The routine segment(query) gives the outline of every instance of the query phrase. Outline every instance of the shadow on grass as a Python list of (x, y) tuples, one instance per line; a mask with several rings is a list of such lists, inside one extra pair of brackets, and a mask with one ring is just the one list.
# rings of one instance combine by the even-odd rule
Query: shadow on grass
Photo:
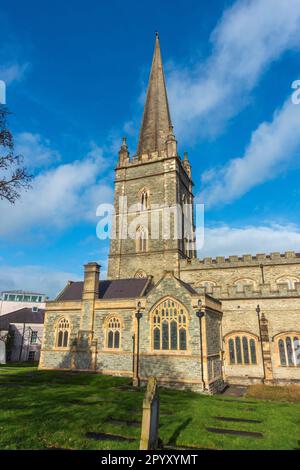
[(174, 431), (167, 444), (169, 446), (176, 445), (177, 441), (178, 438), (182, 431), (189, 425), (193, 418), (189, 417), (178, 426)]
[[(100, 449), (105, 445), (100, 442), (93, 443), (85, 437), (87, 432), (109, 434), (118, 434), (114, 429), (119, 423), (107, 423), (109, 417), (122, 420), (136, 413), (141, 414), (143, 394), (138, 392), (134, 394), (118, 390), (117, 386), (130, 384), (130, 380), (94, 374), (72, 374), (54, 371), (34, 371), (31, 378), (25, 377), (23, 370), (18, 370), (18, 378), (5, 377), (5, 383), (15, 387), (15, 381), (24, 386), (15, 388), (12, 396), (10, 387), (2, 387), (0, 398), (0, 424), (7, 431), (0, 434), (0, 449), (38, 449), (53, 448)], [(130, 426), (127, 430), (130, 441), (136, 447), (134, 443), (138, 436), (139, 432)]]

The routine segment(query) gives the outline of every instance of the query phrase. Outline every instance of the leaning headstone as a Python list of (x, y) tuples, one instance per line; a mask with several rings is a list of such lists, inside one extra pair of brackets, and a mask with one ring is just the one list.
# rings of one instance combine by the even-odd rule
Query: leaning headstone
[(6, 364), (6, 346), (5, 341), (0, 338), (0, 364)]
[(157, 381), (155, 377), (149, 378), (146, 392), (145, 397), (143, 401), (143, 409), (142, 424), (140, 444), (140, 450), (152, 450), (157, 449), (158, 441), (159, 410), (159, 399)]

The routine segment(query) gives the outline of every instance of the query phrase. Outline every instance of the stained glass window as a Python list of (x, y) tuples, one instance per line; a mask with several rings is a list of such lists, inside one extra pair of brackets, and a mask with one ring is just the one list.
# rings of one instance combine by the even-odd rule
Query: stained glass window
[(120, 333), (117, 329), (117, 331), (115, 331), (114, 340), (114, 348), (117, 349), (119, 348), (120, 344)]
[(236, 351), (237, 363), (240, 364), (242, 363), (242, 357), (241, 346), (241, 342), (240, 337), (236, 337), (235, 340)]
[(116, 317), (113, 317), (109, 319), (107, 326), (107, 348), (112, 349), (119, 349), (120, 347), (120, 338), (121, 324), (120, 320)]
[(257, 363), (256, 354), (256, 348), (254, 339), (250, 339), (250, 344), (251, 360), (252, 364), (256, 364)]
[(113, 348), (113, 343), (114, 335), (113, 331), (109, 331), (108, 334), (108, 348)]
[(58, 340), (57, 345), (58, 347), (62, 347), (63, 343), (63, 331), (59, 331), (58, 336)]
[(153, 335), (152, 342), (154, 350), (181, 350), (183, 351), (187, 349), (187, 314), (184, 308), (176, 300), (169, 298), (164, 300), (157, 306), (152, 314), (152, 319)]
[(294, 337), (294, 343), (295, 361), (295, 365), (299, 366), (300, 364), (300, 342), (298, 337)]
[(244, 362), (245, 364), (249, 364), (249, 352), (248, 341), (247, 337), (243, 336), (242, 340), (243, 350)]
[(293, 351), (291, 338), (290, 337), (286, 337), (286, 347), (288, 360), (288, 364), (289, 366), (293, 366), (294, 364)]
[(300, 366), (300, 345), (299, 336), (293, 336), (293, 338), (291, 334), (286, 336), (285, 335), (278, 339), (278, 343), (279, 359), (281, 366), (287, 366), (291, 367), (296, 366)]
[(160, 329), (158, 328), (154, 328), (154, 349), (158, 350), (159, 348), (160, 350)]
[(256, 346), (254, 338), (249, 338), (249, 336), (243, 335), (242, 337), (236, 336), (227, 339), (228, 344), (228, 348), (229, 364), (243, 364), (245, 365), (256, 364)]
[(180, 349), (181, 350), (185, 350), (187, 349), (186, 340), (186, 329), (184, 328), (180, 328), (179, 333)]
[(167, 321), (163, 321), (162, 326), (162, 349), (166, 350), (169, 349), (169, 325)]
[(287, 362), (286, 361), (286, 355), (285, 351), (284, 342), (281, 338), (278, 343), (279, 351), (280, 363), (282, 366), (286, 366)]
[(229, 350), (230, 364), (234, 364), (235, 362), (235, 354), (234, 343), (233, 339), (230, 339), (229, 342)]
[(69, 336), (70, 325), (68, 320), (66, 318), (62, 318), (59, 322), (57, 328), (57, 347), (60, 348), (65, 348), (68, 346)]
[(174, 319), (171, 323), (171, 349), (173, 350), (177, 350), (177, 323)]

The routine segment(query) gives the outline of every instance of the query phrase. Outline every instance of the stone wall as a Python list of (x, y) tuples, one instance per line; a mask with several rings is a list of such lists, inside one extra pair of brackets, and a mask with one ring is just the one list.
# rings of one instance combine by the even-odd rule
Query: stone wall
[[(183, 387), (189, 383), (189, 388), (194, 388), (199, 390), (202, 386), (200, 382), (201, 373), (200, 352), (200, 334), (198, 320), (196, 316), (195, 310), (192, 305), (190, 293), (180, 285), (180, 283), (171, 276), (162, 280), (149, 294), (147, 298), (146, 308), (140, 321), (140, 328), (141, 380), (146, 379), (152, 375), (156, 376), (159, 382), (165, 385), (177, 383), (178, 385)], [(188, 347), (187, 351), (180, 351), (169, 352), (153, 351), (151, 343), (150, 318), (150, 314), (154, 305), (167, 295), (170, 296), (182, 303), (187, 310), (188, 314), (188, 334), (187, 341)]]
[[(230, 365), (228, 356), (225, 352), (224, 368), (225, 376), (229, 381), (238, 383), (241, 382), (252, 383), (264, 381), (264, 372), (262, 360), (259, 325), (256, 309), (258, 302), (262, 312), (268, 320), (271, 356), (274, 380), (276, 381), (283, 380), (287, 382), (294, 380), (300, 381), (300, 367), (281, 367), (274, 337), (282, 333), (298, 331), (300, 335), (300, 298), (275, 298), (247, 299), (232, 299), (222, 301), (223, 309), (223, 320), (222, 324), (223, 338), (234, 332), (240, 332), (251, 333), (257, 336), (257, 345), (256, 349), (257, 359), (257, 365)], [(222, 346), (225, 348), (225, 341)]]
[[(300, 367), (284, 367), (280, 365), (275, 336), (285, 332), (300, 332), (300, 282), (295, 282), (292, 288), (286, 284), (279, 284), (275, 282), (282, 277), (286, 277), (300, 280), (300, 255), (294, 252), (287, 252), (283, 254), (275, 253), (269, 255), (261, 254), (256, 256), (246, 255), (240, 257), (234, 256), (228, 258), (218, 257), (216, 259), (206, 258), (202, 260), (181, 261), (181, 277), (185, 282), (189, 282), (201, 294), (210, 292), (212, 296), (221, 300), (223, 312), (222, 329), (224, 357), (224, 374), (227, 381), (234, 383), (258, 383), (264, 381), (264, 367), (262, 359), (259, 324), (256, 310), (258, 303), (268, 322), (271, 359), (274, 382), (288, 383), (296, 380), (300, 381)], [(235, 332), (255, 334), (256, 342), (257, 365), (230, 365), (226, 345), (226, 337)], [(252, 286), (248, 285), (241, 287), (234, 284), (240, 279), (249, 279), (254, 281)], [(201, 286), (206, 280), (216, 284), (207, 288)], [(265, 283), (262, 283), (262, 275), (261, 264), (263, 264), (264, 279)]]
[(60, 318), (64, 317), (69, 320), (71, 327), (71, 341), (78, 336), (80, 325), (81, 315), (80, 310), (81, 302), (76, 305), (77, 309), (69, 310), (67, 302), (60, 302), (58, 306), (62, 307), (57, 311), (46, 310), (45, 317), (43, 342), (42, 347), (39, 367), (43, 369), (67, 369), (71, 368), (71, 352), (70, 347), (64, 349), (64, 350), (56, 348), (56, 326)]
[[(142, 301), (142, 314), (139, 327), (140, 336), (139, 349), (139, 368), (138, 372), (141, 382), (146, 381), (151, 376), (156, 376), (159, 382), (165, 386), (173, 386), (201, 391), (205, 388), (207, 392), (213, 389), (213, 382), (220, 381), (220, 372), (217, 363), (209, 364), (213, 368), (208, 380), (203, 384), (202, 375), (208, 378), (208, 351), (214, 361), (220, 359), (220, 315), (210, 309), (212, 305), (220, 309), (220, 304), (208, 296), (207, 301), (210, 306), (207, 312), (207, 327), (203, 344), (204, 365), (205, 371), (201, 369), (200, 336), (199, 320), (196, 314), (198, 296), (194, 297), (171, 273), (167, 273), (163, 279), (158, 283)], [(45, 318), (45, 330), (43, 348), (40, 367), (47, 369), (71, 369), (92, 371), (112, 375), (133, 377), (137, 358), (137, 327), (136, 310), (137, 300), (129, 299), (120, 301), (97, 301), (94, 315), (90, 312), (94, 318), (92, 339), (88, 340), (88, 347), (83, 347), (78, 338), (81, 333), (81, 317), (85, 315), (84, 302), (70, 302), (50, 303)], [(152, 330), (151, 313), (154, 306), (168, 295), (182, 304), (187, 316), (187, 350), (166, 351), (154, 350), (152, 346)], [(113, 316), (117, 316), (121, 321), (121, 328), (120, 349), (116, 350), (107, 348), (107, 320)], [(56, 326), (62, 315), (69, 320), (71, 327), (70, 345), (64, 349), (56, 347)], [(205, 297), (203, 297), (203, 308), (205, 309)]]
[[(173, 206), (181, 202), (184, 194), (188, 201), (193, 201), (192, 188), (192, 182), (183, 168), (179, 157), (161, 158), (154, 154), (151, 158), (145, 158), (129, 161), (127, 166), (117, 167), (116, 172), (114, 204), (116, 213), (116, 218), (114, 223), (116, 238), (111, 240), (108, 273), (108, 278), (132, 278), (139, 269), (153, 276), (155, 281), (159, 280), (165, 270), (173, 270), (179, 274), (179, 258), (185, 256), (182, 251), (182, 241), (174, 238), (174, 215), (170, 219), (170, 230), (171, 236), (164, 239), (162, 232), (162, 213), (152, 206), (156, 205), (161, 208)], [(123, 212), (128, 216), (128, 229), (133, 220), (136, 221), (131, 232), (134, 237), (136, 227), (140, 225), (148, 228), (148, 245), (146, 253), (137, 253), (135, 238), (129, 237), (120, 240), (120, 227), (125, 225), (121, 221)], [(150, 209), (146, 211), (128, 213), (128, 208), (140, 202), (139, 195), (144, 188), (149, 192), (149, 199)], [(159, 233), (154, 237), (151, 225), (153, 218), (160, 220)], [(120, 211), (118, 199), (122, 196), (127, 196), (127, 206)]]
[[(134, 323), (134, 310), (117, 309), (112, 313), (106, 310), (100, 310), (95, 312), (94, 335), (95, 339), (97, 339), (97, 371), (108, 374), (113, 373), (113, 375), (124, 375), (128, 376), (132, 375), (133, 369), (133, 345)], [(120, 350), (116, 351), (109, 350), (107, 347), (106, 338), (106, 322), (110, 317), (114, 315), (121, 319), (122, 323), (121, 328), (121, 335), (120, 342), (121, 346)]]
[[(195, 287), (200, 287), (207, 281), (213, 283), (216, 287), (212, 292), (217, 298), (221, 298), (225, 295), (229, 295), (229, 288), (235, 289), (235, 284), (242, 280), (249, 280), (253, 281), (252, 291), (258, 291), (259, 295), (263, 295), (262, 286), (265, 286), (266, 291), (279, 289), (276, 281), (283, 277), (289, 277), (296, 278), (300, 283), (300, 254), (293, 252), (287, 252), (283, 254), (277, 253), (271, 253), (270, 255), (260, 254), (253, 256), (249, 255), (224, 257), (184, 260), (180, 260), (180, 278), (189, 283)], [(297, 289), (300, 294), (300, 287), (298, 284)]]

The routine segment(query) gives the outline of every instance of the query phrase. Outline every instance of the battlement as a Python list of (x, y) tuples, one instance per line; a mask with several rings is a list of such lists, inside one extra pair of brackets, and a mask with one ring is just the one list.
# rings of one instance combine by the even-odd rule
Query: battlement
[(253, 286), (235, 286), (237, 285), (223, 287), (221, 286), (214, 286), (210, 288), (202, 287), (193, 287), (199, 294), (203, 294), (207, 293), (218, 299), (222, 300), (231, 299), (240, 299), (259, 298), (270, 297), (274, 298), (291, 297), (300, 297), (300, 282), (295, 283), (295, 289), (289, 289), (288, 284), (277, 284), (276, 289), (272, 289), (270, 284), (260, 284), (258, 288), (254, 288)]
[(139, 165), (144, 163), (148, 163), (155, 162), (163, 160), (177, 158), (180, 163), (183, 161), (180, 155), (176, 154), (171, 155), (165, 150), (160, 150), (158, 151), (154, 151), (146, 153), (139, 155), (135, 155), (131, 157), (129, 154), (126, 154), (126, 157), (119, 161), (117, 168), (118, 169), (126, 167), (127, 168), (133, 166)]
[(206, 257), (202, 259), (182, 260), (180, 262), (182, 270), (197, 269), (225, 268), (232, 267), (254, 266), (258, 266), (261, 264), (265, 265), (280, 264), (300, 263), (300, 253), (292, 251), (286, 251), (285, 253), (275, 252), (269, 254), (261, 253), (255, 255), (247, 254), (241, 256), (235, 255), (227, 257), (221, 256), (217, 256), (216, 258)]

